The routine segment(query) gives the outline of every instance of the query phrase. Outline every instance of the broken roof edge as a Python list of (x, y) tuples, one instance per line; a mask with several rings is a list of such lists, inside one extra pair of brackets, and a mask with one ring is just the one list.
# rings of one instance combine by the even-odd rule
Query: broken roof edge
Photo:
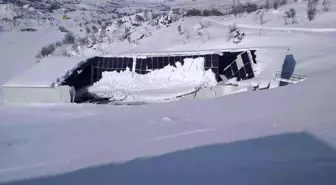
[(54, 86), (63, 86), (63, 84), (67, 78), (69, 78), (74, 72), (75, 71), (83, 65), (87, 63), (90, 59), (95, 58), (93, 57), (89, 57), (81, 61), (75, 66), (67, 71), (64, 75), (59, 78), (55, 79), (57, 80), (55, 81), (51, 84), (52, 88)]
[(190, 55), (197, 55), (216, 54), (221, 54), (224, 52), (243, 52), (248, 50), (252, 50), (277, 49), (284, 49), (288, 50), (290, 48), (286, 47), (246, 47), (242, 48), (227, 48), (223, 49), (219, 48), (218, 49), (200, 50), (178, 51), (167, 51), (147, 52), (142, 52), (126, 53), (128, 52), (99, 56), (102, 57), (132, 57), (139, 58), (154, 57), (159, 56), (157, 57), (164, 56), (171, 56)]

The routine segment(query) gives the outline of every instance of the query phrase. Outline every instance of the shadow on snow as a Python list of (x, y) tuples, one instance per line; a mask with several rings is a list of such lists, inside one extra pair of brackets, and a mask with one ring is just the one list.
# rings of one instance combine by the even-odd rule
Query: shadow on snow
[(219, 144), (207, 146), (203, 146), (171, 153), (159, 156), (138, 159), (117, 165), (112, 164), (108, 165), (88, 168), (65, 174), (17, 182), (8, 182), (9, 185), (80, 185), (94, 185), (98, 184), (105, 185), (126, 185), (130, 184), (151, 185), (202, 185), (206, 184), (213, 185), (221, 185), (225, 184), (236, 185), (244, 184), (269, 185), (297, 185), (336, 184), (336, 151), (309, 133), (302, 132), (300, 133), (291, 133), (248, 140), (225, 144)]

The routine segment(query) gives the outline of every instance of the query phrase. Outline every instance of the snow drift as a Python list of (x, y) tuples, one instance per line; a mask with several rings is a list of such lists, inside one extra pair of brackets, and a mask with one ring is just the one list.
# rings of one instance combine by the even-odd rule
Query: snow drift
[(126, 70), (119, 73), (115, 71), (111, 72), (104, 72), (102, 79), (89, 88), (89, 92), (94, 94), (100, 97), (109, 98), (114, 101), (120, 101), (133, 102), (135, 101), (152, 102), (172, 100), (179, 96), (181, 96), (193, 92), (198, 89), (204, 87), (213, 86), (217, 84), (215, 74), (210, 70), (204, 70), (204, 58), (199, 58), (193, 59), (187, 57), (182, 65), (181, 62), (176, 62), (175, 66), (168, 65), (161, 69), (151, 71), (144, 75), (134, 73), (127, 68)]

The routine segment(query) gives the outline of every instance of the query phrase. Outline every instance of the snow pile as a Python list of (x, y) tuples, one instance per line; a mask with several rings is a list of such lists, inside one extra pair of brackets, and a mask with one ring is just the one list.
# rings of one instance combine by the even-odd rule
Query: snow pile
[(110, 100), (132, 102), (143, 101), (145, 102), (173, 100), (177, 97), (193, 92), (198, 89), (204, 87), (213, 86), (217, 84), (217, 82), (214, 73), (210, 70), (204, 71), (204, 58), (195, 58), (197, 59), (188, 58), (184, 60), (183, 66), (180, 62), (176, 62), (176, 67), (169, 65), (161, 69), (151, 71), (150, 73), (143, 75), (134, 73), (128, 69), (119, 73), (115, 71), (111, 72), (104, 72), (102, 79), (89, 88), (89, 92), (105, 98), (112, 98)]

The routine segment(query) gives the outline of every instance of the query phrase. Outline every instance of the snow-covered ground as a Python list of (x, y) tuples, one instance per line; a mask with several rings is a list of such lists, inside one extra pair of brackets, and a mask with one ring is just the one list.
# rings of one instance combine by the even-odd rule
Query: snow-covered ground
[[(0, 105), (0, 183), (7, 184), (280, 184), (336, 184), (336, 124), (335, 107), (336, 34), (332, 29), (336, 28), (334, 19), (335, 11), (331, 8), (330, 12), (320, 12), (314, 21), (285, 26), (281, 19), (273, 19), (271, 15), (265, 15), (265, 20), (272, 19), (260, 27), (259, 21), (253, 21), (255, 14), (245, 14), (236, 20), (238, 26), (243, 25), (240, 29), (247, 35), (238, 45), (228, 41), (228, 31), (227, 24), (233, 18), (201, 17), (184, 18), (142, 40), (138, 46), (124, 45), (123, 52), (175, 51), (205, 49), (258, 47), (271, 48), (290, 48), (288, 55), (292, 54), (295, 65), (295, 73), (307, 76), (304, 82), (293, 85), (262, 91), (247, 92), (214, 99), (131, 106), (91, 105), (84, 104), (58, 105)], [(0, 33), (0, 56), (2, 57), (0, 69), (0, 80), (1, 84), (20, 73), (36, 62), (35, 55), (42, 46), (60, 39), (64, 36), (56, 28), (42, 27), (36, 32), (20, 32), (13, 30)], [(297, 8), (298, 20), (305, 20), (304, 2), (287, 5), (281, 8)], [(195, 27), (200, 21), (206, 21), (210, 23), (203, 32), (203, 37), (198, 37)], [(272, 69), (272, 62), (276, 56), (265, 52), (262, 58), (265, 65)], [(187, 36), (176, 32), (177, 28), (180, 24), (191, 33)], [(287, 28), (305, 28), (293, 31)], [(281, 17), (283, 13), (277, 13), (275, 17)]]

